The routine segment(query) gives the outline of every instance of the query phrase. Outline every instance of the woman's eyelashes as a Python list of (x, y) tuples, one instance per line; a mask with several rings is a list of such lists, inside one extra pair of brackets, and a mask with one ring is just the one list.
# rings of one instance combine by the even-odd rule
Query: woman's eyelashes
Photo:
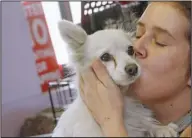
[(168, 46), (167, 45), (161, 42), (158, 42), (154, 37), (152, 40), (152, 44), (155, 45), (162, 47)]
[[(167, 45), (167, 44), (157, 41), (154, 37), (152, 40), (152, 44), (155, 45), (162, 47), (168, 46)], [(141, 35), (137, 35), (135, 36), (136, 40), (140, 39), (142, 36)]]
[(141, 37), (142, 36), (137, 36), (136, 34), (136, 39), (140, 39)]
[(156, 41), (155, 44), (160, 46), (163, 47), (167, 46), (167, 45)]

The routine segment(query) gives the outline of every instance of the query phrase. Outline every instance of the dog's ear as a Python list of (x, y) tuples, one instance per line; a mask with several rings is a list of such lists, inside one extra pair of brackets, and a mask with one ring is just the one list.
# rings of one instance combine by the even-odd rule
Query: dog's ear
[(74, 45), (73, 44), (81, 45), (84, 44), (87, 38), (87, 34), (81, 27), (74, 24), (73, 23), (66, 20), (61, 20), (63, 21), (59, 21), (58, 26), (58, 28), (60, 32), (61, 36), (66, 43)]

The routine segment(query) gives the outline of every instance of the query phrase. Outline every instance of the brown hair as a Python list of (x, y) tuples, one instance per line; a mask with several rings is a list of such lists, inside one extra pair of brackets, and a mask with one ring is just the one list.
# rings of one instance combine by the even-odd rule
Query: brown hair
[[(184, 16), (188, 19), (189, 23), (189, 29), (187, 33), (186, 32), (186, 36), (189, 42), (190, 46), (191, 49), (191, 6), (192, 2), (190, 1), (178, 1), (176, 2), (172, 2), (175, 3), (176, 7), (177, 8), (182, 12)], [(191, 76), (191, 60), (189, 63), (190, 67), (189, 65), (189, 73), (190, 75), (188, 76)], [(191, 52), (190, 53), (191, 55)]]

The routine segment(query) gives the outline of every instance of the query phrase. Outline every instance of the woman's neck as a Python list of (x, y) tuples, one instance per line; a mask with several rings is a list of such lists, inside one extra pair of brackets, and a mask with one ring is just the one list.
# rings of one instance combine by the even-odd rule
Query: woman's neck
[(154, 104), (150, 103), (146, 103), (146, 104), (155, 114), (156, 119), (160, 121), (161, 123), (166, 124), (171, 123), (169, 122), (174, 122), (178, 120), (183, 116), (189, 112), (191, 108), (191, 92), (189, 87), (187, 87), (181, 92), (180, 92), (172, 98), (167, 100), (162, 101)]

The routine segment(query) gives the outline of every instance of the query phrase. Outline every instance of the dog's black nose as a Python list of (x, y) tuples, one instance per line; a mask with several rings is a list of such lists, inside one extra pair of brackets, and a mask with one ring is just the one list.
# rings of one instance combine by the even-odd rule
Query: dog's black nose
[(129, 64), (125, 66), (125, 71), (128, 75), (133, 76), (137, 74), (138, 70), (138, 69), (137, 65), (133, 63), (134, 64)]

